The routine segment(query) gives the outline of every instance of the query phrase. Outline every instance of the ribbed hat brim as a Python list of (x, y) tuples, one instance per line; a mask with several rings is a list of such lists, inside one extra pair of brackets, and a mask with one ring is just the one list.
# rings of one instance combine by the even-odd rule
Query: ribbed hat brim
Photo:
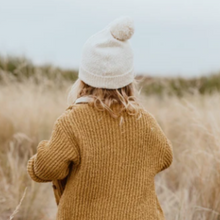
[(135, 76), (134, 73), (134, 69), (132, 69), (126, 73), (121, 75), (113, 76), (109, 76), (97, 75), (86, 70), (82, 67), (79, 68), (79, 73), (78, 77), (87, 84), (94, 87), (98, 88), (102, 88), (115, 89), (121, 88), (133, 82)]

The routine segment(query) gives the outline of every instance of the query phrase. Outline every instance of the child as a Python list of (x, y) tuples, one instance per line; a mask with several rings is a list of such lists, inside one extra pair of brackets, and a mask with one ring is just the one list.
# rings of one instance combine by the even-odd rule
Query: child
[[(155, 192), (154, 179), (156, 174), (170, 166), (173, 158), (172, 147), (154, 117), (145, 110), (136, 100), (134, 82), (133, 53), (129, 41), (134, 32), (133, 20), (129, 17), (124, 16), (115, 20), (103, 29), (89, 38), (83, 48), (79, 72), (79, 76), (68, 96), (70, 104), (64, 113), (56, 120), (52, 134), (49, 140), (44, 140), (39, 143), (36, 154), (29, 159), (27, 169), (30, 176), (35, 182), (50, 182), (54, 183), (59, 180), (63, 189), (59, 196), (55, 193), (57, 197), (58, 210), (56, 220), (161, 220), (165, 218)], [(57, 185), (53, 185), (55, 190)]]

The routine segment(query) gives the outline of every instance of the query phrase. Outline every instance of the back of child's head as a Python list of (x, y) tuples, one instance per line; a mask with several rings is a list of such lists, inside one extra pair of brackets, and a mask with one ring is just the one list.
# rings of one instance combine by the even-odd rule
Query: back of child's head
[(138, 100), (137, 80), (135, 78), (135, 74), (133, 60), (133, 53), (130, 42), (128, 41), (132, 36), (134, 32), (134, 22), (129, 16), (122, 16), (112, 22), (103, 29), (90, 37), (85, 43), (82, 50), (81, 61), (79, 71), (79, 78), (72, 87), (68, 97), (68, 105), (74, 103), (77, 98), (84, 96), (88, 96), (93, 98), (93, 101), (88, 104), (94, 106), (99, 110), (103, 111), (106, 110), (114, 117), (118, 117), (122, 111), (126, 110), (130, 114), (135, 115), (139, 113), (139, 110), (143, 109)]

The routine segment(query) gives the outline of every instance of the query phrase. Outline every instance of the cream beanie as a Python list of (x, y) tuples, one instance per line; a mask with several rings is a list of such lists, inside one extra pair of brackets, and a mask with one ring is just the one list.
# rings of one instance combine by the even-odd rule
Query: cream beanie
[(91, 36), (85, 43), (82, 50), (81, 60), (79, 70), (79, 78), (87, 84), (94, 87), (98, 88), (102, 88), (115, 89), (123, 87), (131, 83), (135, 77), (134, 73), (133, 60), (133, 52), (131, 48), (130, 42), (128, 41), (132, 36), (134, 32), (134, 22), (130, 17), (126, 16), (121, 16), (112, 22), (102, 30)]

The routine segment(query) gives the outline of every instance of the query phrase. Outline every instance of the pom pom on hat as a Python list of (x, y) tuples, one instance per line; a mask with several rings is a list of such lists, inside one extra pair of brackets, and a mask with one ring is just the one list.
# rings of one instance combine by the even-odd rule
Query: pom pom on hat
[(132, 18), (128, 16), (121, 16), (113, 21), (110, 25), (110, 31), (114, 38), (119, 39), (117, 40), (124, 41), (130, 39), (134, 33), (134, 22)]

